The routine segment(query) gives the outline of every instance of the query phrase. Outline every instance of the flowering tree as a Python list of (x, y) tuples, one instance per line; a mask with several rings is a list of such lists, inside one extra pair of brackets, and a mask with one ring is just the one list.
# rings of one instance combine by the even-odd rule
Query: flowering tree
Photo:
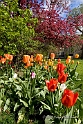
[[(77, 29), (76, 24), (73, 20), (73, 18), (69, 17), (67, 19), (61, 18), (60, 13), (64, 11), (68, 11), (69, 10), (68, 7), (69, 4), (67, 0), (62, 1), (57, 0), (53, 1), (52, 0), (50, 1), (46, 1), (46, 3), (43, 1), (40, 2), (40, 3), (36, 0), (35, 1), (31, 1), (29, 2), (28, 0), (28, 4), (31, 9), (33, 13), (33, 17), (37, 17), (38, 19), (38, 24), (35, 28), (35, 30), (38, 35), (36, 35), (35, 39), (39, 40), (40, 41), (46, 45), (52, 43), (57, 46), (60, 47), (64, 47), (64, 46), (68, 47), (72, 45), (75, 45), (75, 43), (79, 43), (80, 39), (76, 33)], [(23, 3), (22, 2), (24, 1), (24, 5), (26, 4), (27, 6), (27, 4), (26, 0), (21, 0), (20, 0), (20, 5), (23, 6)]]
[(67, 10), (68, 10), (68, 6), (70, 2), (69, 0), (40, 0), (40, 2), (37, 0), (18, 0), (19, 6), (23, 8), (23, 7), (28, 5), (30, 3), (31, 4), (38, 5), (36, 4), (43, 5), (45, 4), (50, 7), (55, 7), (59, 13), (59, 10), (61, 13), (64, 9)]
[[(75, 25), (73, 25), (71, 20), (70, 19), (69, 17), (66, 21), (66, 19), (62, 19), (59, 14), (64, 11), (66, 10), (67, 12), (68, 10), (68, 1), (66, 1), (62, 2), (58, 0), (57, 2), (57, 0), (53, 2), (54, 1), (46, 1), (46, 5), (44, 8), (44, 4), (43, 1), (40, 3), (39, 4), (37, 0), (33, 2), (31, 2), (33, 1), (29, 2), (30, 8), (31, 8), (33, 13), (33, 17), (37, 17), (38, 19), (38, 24), (35, 29), (36, 33), (38, 33), (37, 37), (35, 37), (35, 38), (44, 43), (46, 43), (46, 44), (51, 42), (57, 46), (61, 47), (65, 46), (64, 45), (68, 47), (69, 46), (78, 41), (78, 38), (77, 38)], [(21, 4), (23, 1), (24, 0), (20, 0), (20, 1), (20, 5), (24, 5), (22, 4)], [(24, 4), (28, 3), (26, 1), (26, 0), (24, 2)], [(60, 4), (60, 9), (59, 7)], [(62, 4), (63, 2), (63, 6)], [(62, 9), (64, 8), (64, 10)]]

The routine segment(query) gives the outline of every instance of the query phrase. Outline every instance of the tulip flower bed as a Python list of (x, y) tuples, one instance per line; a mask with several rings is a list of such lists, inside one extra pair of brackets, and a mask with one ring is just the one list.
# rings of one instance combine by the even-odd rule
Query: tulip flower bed
[[(64, 64), (63, 63), (60, 59), (55, 59), (55, 55), (56, 54), (52, 53), (50, 55), (50, 59), (44, 58), (42, 54), (38, 54), (34, 57), (33, 55), (29, 56), (30, 55), (24, 55), (22, 59), (21, 67), (17, 69), (17, 66), (13, 65), (13, 55), (8, 54), (4, 54), (4, 56), (0, 56), (0, 114), (2, 114), (5, 112), (9, 115), (13, 114), (14, 121), (19, 124), (42, 124), (46, 123), (53, 124), (80, 124), (82, 123), (82, 119), (80, 113), (81, 100), (80, 93), (80, 89), (81, 89), (80, 85), (76, 85), (76, 81), (77, 83), (79, 79), (79, 75), (76, 71), (79, 65), (79, 61), (78, 60), (75, 64), (73, 59), (72, 61), (70, 56), (68, 56)], [(75, 58), (79, 57), (78, 53), (76, 56), (75, 54)]]

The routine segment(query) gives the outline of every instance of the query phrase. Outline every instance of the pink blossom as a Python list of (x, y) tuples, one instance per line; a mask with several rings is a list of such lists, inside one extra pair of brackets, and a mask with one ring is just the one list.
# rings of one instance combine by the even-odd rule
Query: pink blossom
[(31, 76), (32, 79), (35, 78), (36, 74), (37, 73), (33, 72), (32, 71)]

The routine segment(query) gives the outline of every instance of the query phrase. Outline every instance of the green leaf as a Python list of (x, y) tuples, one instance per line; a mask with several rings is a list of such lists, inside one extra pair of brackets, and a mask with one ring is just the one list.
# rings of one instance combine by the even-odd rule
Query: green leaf
[(22, 93), (20, 91), (17, 91), (16, 94), (18, 94), (18, 95), (21, 99)]
[(75, 75), (75, 73), (76, 69), (73, 69), (70, 73), (70, 75), (71, 77)]
[(28, 107), (28, 104), (24, 101), (21, 99), (20, 98), (20, 102), (23, 103), (24, 106), (27, 107)]
[(8, 108), (8, 107), (5, 103), (4, 110), (5, 112)]
[(40, 93), (43, 97), (44, 99), (45, 97), (45, 92), (42, 90)]
[(14, 111), (16, 111), (16, 110), (20, 105), (19, 106), (17, 102), (14, 107)]
[(46, 109), (51, 110), (51, 109), (48, 105), (41, 101), (40, 101), (44, 107), (44, 109)]
[(9, 105), (10, 104), (10, 100), (9, 97), (6, 101), (6, 105)]
[(16, 90), (21, 91), (22, 89), (22, 87), (18, 85), (15, 84), (16, 88)]
[(53, 124), (54, 120), (53, 122), (53, 116), (47, 115), (45, 119), (45, 124)]
[(13, 82), (13, 78), (9, 78), (9, 81), (12, 82)]
[(83, 104), (81, 104), (81, 109), (83, 109)]
[(1, 106), (1, 105), (3, 102), (4, 101), (0, 99), (0, 108)]
[(64, 119), (63, 124), (71, 124), (71, 120), (73, 116), (72, 117), (73, 113), (73, 106), (70, 111), (70, 112), (67, 113), (65, 117), (64, 115)]

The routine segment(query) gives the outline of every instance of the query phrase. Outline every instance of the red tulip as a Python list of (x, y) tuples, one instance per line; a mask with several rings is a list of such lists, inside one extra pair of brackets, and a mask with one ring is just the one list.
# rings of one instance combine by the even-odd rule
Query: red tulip
[(59, 73), (60, 75), (63, 71), (64, 73), (64, 69), (67, 67), (62, 63), (58, 63), (57, 68), (58, 75)]
[(61, 61), (60, 57), (58, 60), (58, 63), (62, 62)]
[(57, 87), (58, 81), (58, 80), (53, 78), (51, 79), (49, 80), (51, 81), (46, 80), (46, 85), (49, 91), (53, 92), (53, 90), (54, 92)]
[(58, 82), (63, 83), (65, 83), (67, 79), (68, 75), (69, 74), (65, 74), (63, 71), (60, 75), (59, 73)]
[(76, 102), (79, 94), (77, 93), (79, 92), (74, 93), (72, 90), (66, 89), (65, 89), (63, 94), (62, 97), (61, 101), (63, 105), (69, 108), (73, 106)]

